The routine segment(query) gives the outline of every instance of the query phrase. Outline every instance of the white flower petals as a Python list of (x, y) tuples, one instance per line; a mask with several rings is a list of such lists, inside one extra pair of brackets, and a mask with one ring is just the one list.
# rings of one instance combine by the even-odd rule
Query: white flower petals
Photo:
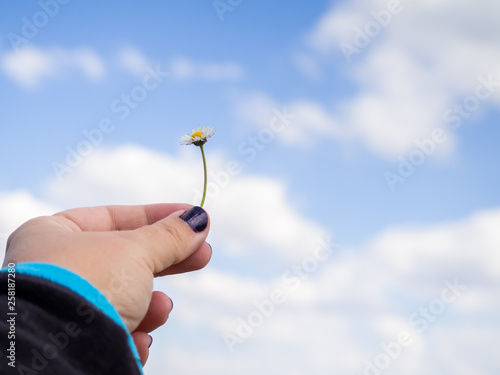
[(201, 142), (205, 143), (209, 137), (210, 138), (215, 133), (215, 129), (213, 127), (205, 126), (199, 126), (197, 130), (196, 131), (193, 127), (191, 134), (185, 135), (181, 137), (180, 142), (181, 145), (187, 145), (194, 144), (197, 142)]

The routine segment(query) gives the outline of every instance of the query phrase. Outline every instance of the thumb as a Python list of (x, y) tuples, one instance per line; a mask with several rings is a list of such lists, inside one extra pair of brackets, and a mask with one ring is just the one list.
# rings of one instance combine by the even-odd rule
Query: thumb
[(209, 232), (209, 217), (205, 210), (200, 207), (196, 206), (186, 211), (177, 211), (162, 219), (150, 225), (144, 226), (133, 231), (131, 233), (135, 241), (139, 243), (147, 263), (154, 275), (175, 264), (179, 263), (187, 258), (202, 246)]

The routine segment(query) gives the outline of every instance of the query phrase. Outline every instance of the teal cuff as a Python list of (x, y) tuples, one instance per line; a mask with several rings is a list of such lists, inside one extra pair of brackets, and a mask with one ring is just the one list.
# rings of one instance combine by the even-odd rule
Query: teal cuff
[[(38, 277), (45, 279), (63, 286), (78, 294), (91, 303), (105, 314), (118, 325), (124, 329), (127, 334), (129, 345), (138, 364), (139, 368), (142, 374), (142, 364), (138, 352), (131, 335), (122, 319), (114, 307), (100, 291), (90, 283), (78, 275), (64, 268), (52, 264), (44, 263), (20, 263), (15, 265), (15, 270), (16, 274), (23, 274), (31, 276)], [(3, 267), (0, 272), (7, 272), (8, 267)]]

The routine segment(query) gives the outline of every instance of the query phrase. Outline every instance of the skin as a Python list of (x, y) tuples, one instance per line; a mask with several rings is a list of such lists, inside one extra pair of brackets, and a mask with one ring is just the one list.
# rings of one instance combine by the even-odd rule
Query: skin
[(21, 226), (8, 239), (4, 263), (43, 262), (58, 265), (76, 273), (91, 283), (104, 294), (117, 310), (131, 333), (144, 366), (146, 362), (152, 338), (148, 334), (165, 323), (172, 309), (172, 300), (162, 292), (153, 291), (153, 281), (155, 277), (187, 272), (203, 268), (209, 261), (212, 253), (211, 248), (205, 241), (209, 231), (209, 223), (203, 232), (195, 233), (179, 216), (193, 206), (184, 204), (155, 204), (142, 206), (112, 206), (72, 209), (49, 216), (32, 219)]

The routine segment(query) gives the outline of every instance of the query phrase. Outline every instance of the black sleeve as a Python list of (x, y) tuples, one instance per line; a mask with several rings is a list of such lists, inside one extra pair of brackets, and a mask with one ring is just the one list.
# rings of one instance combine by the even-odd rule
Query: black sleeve
[(9, 280), (12, 287), (12, 277), (6, 272), (0, 272), (0, 343), (1, 347), (0, 374), (49, 375), (97, 375), (102, 374), (119, 375), (141, 375), (142, 370), (131, 348), (132, 343), (127, 332), (107, 315), (80, 295), (66, 287), (43, 278), (19, 273), (15, 275), (15, 305), (12, 305), (12, 289), (9, 297)]

